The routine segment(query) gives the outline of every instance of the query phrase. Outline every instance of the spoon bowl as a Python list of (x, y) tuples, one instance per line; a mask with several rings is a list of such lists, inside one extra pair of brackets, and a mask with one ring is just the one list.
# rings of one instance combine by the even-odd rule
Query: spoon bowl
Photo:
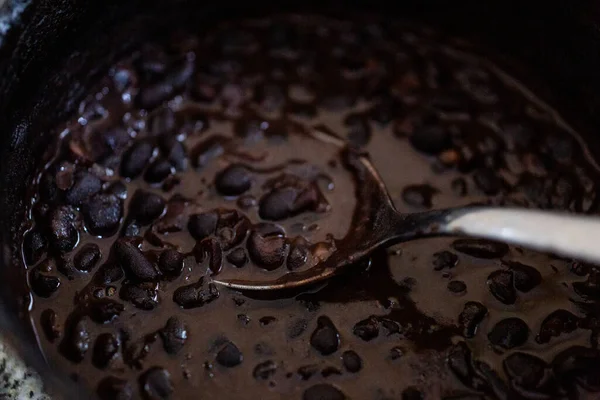
[(307, 130), (308, 133), (317, 140), (338, 145), (341, 150), (341, 156), (346, 168), (354, 175), (357, 204), (352, 217), (352, 229), (343, 238), (335, 240), (333, 252), (327, 258), (308, 270), (290, 272), (276, 279), (260, 281), (233, 279), (215, 279), (214, 283), (238, 290), (283, 290), (316, 284), (341, 273), (377, 249), (412, 240), (435, 236), (462, 236), (499, 241), (594, 263), (600, 263), (600, 248), (594, 241), (600, 234), (600, 219), (587, 216), (578, 216), (571, 214), (527, 209), (496, 207), (476, 205), (415, 213), (401, 213), (397, 211), (383, 181), (366, 152), (350, 147), (343, 140), (317, 129)]

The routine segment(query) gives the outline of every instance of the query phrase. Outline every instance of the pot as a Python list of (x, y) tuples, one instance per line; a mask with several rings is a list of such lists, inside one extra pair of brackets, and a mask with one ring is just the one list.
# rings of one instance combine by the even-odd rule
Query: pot
[(46, 364), (41, 354), (27, 318), (28, 297), (23, 295), (24, 272), (20, 265), (19, 235), (26, 216), (22, 211), (32, 173), (49, 140), (50, 129), (73, 112), (89, 84), (106, 71), (113, 60), (148, 37), (160, 35), (175, 24), (199, 27), (219, 19), (262, 14), (277, 11), (309, 11), (336, 15), (367, 10), (424, 22), (481, 44), (483, 48), (492, 48), (499, 64), (535, 89), (544, 87), (538, 93), (570, 120), (576, 129), (585, 136), (593, 153), (600, 156), (600, 142), (597, 138), (600, 118), (600, 4), (592, 1), (570, 2), (546, 2), (540, 7), (536, 1), (489, 1), (463, 0), (459, 1), (429, 0), (392, 2), (377, 0), (352, 2), (352, 6), (338, 0), (274, 2), (259, 0), (247, 3), (211, 2), (184, 0), (69, 1), (65, 0), (9, 0), (3, 7), (0, 17), (0, 217), (1, 264), (0, 296), (0, 329), (22, 357), (41, 374), (48, 391), (55, 398), (93, 398), (92, 394)]

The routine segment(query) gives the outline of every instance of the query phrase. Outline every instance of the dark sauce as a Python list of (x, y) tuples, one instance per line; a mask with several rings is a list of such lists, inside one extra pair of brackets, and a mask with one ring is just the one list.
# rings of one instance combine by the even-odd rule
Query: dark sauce
[(161, 43), (148, 43), (114, 67), (81, 104), (78, 115), (66, 123), (34, 182), (30, 227), (23, 240), (23, 253), (34, 301), (30, 313), (47, 359), (90, 385), (103, 398), (254, 398), (353, 399), (594, 398), (600, 393), (599, 310), (599, 268), (486, 241), (444, 238), (410, 242), (376, 254), (325, 285), (300, 292), (243, 295), (211, 284), (212, 275), (259, 279), (307, 269), (334, 253), (337, 241), (360, 227), (352, 227), (356, 181), (337, 148), (311, 139), (305, 132), (313, 126), (369, 151), (398, 209), (404, 213), (480, 202), (598, 214), (598, 169), (578, 137), (558, 116), (493, 65), (438, 34), (419, 28), (373, 19), (340, 21), (311, 16), (289, 16), (222, 24), (201, 36), (179, 33)]

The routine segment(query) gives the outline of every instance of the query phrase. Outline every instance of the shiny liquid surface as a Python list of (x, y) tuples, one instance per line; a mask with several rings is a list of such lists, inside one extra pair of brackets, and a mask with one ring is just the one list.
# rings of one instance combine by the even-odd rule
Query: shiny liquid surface
[(600, 390), (600, 354), (597, 340), (600, 293), (597, 268), (496, 243), (450, 238), (415, 241), (375, 254), (348, 274), (305, 293), (241, 294), (214, 286), (211, 276), (261, 279), (308, 268), (335, 251), (335, 240), (352, 231), (351, 216), (357, 204), (353, 176), (345, 167), (338, 148), (308, 138), (307, 128), (329, 132), (369, 151), (400, 212), (482, 203), (598, 213), (598, 170), (579, 139), (559, 118), (498, 68), (466, 51), (466, 45), (425, 29), (373, 19), (340, 21), (311, 16), (285, 16), (259, 20), (223, 23), (203, 35), (176, 33), (163, 43), (148, 44), (114, 67), (82, 103), (78, 115), (56, 131), (63, 131), (36, 178), (29, 229), (22, 244), (33, 300), (30, 314), (46, 357), (95, 389), (102, 398), (245, 398), (360, 399), (595, 398)]

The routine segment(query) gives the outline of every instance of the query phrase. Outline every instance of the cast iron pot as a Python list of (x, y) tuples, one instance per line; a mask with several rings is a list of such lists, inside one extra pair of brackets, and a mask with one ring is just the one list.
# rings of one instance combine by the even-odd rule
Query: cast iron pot
[(72, 113), (90, 83), (107, 69), (113, 60), (150, 36), (159, 35), (173, 25), (188, 26), (198, 32), (219, 19), (286, 11), (307, 11), (334, 15), (365, 10), (411, 20), (420, 20), (454, 34), (476, 41), (496, 55), (496, 61), (530, 86), (548, 88), (538, 93), (560, 111), (572, 125), (586, 137), (594, 154), (600, 156), (600, 142), (597, 138), (600, 127), (600, 3), (592, 1), (540, 2), (536, 1), (426, 0), (367, 0), (348, 2), (337, 0), (306, 1), (290, 0), (280, 2), (261, 0), (245, 2), (182, 0), (8, 0), (0, 12), (0, 251), (0, 331), (17, 349), (21, 356), (41, 374), (48, 391), (56, 398), (94, 398), (93, 390), (81, 387), (45, 363), (27, 319), (28, 296), (24, 294), (24, 275), (18, 238), (22, 232), (21, 226), (26, 216), (23, 211), (27, 185), (31, 180), (35, 165), (47, 145), (52, 127)]

